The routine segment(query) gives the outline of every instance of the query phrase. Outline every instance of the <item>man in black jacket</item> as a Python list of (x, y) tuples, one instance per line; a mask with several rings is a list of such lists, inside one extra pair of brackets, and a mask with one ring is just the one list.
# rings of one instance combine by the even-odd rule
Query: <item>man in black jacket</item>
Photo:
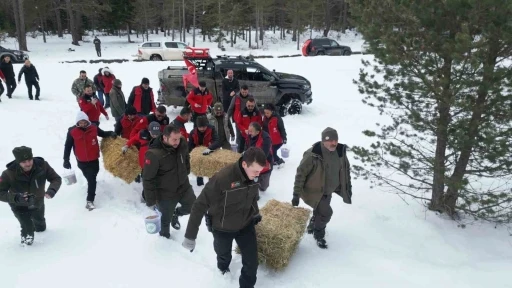
[(232, 100), (232, 97), (237, 94), (240, 90), (240, 85), (238, 80), (234, 78), (233, 74), (233, 70), (228, 70), (227, 73), (227, 78), (222, 79), (222, 90), (223, 98), (222, 100), (224, 111), (228, 111), (230, 105)]
[(97, 37), (96, 35), (93, 41), (94, 46), (95, 44), (95, 49), (97, 53), (97, 56), (100, 57), (101, 57), (101, 42)]
[[(0, 201), (9, 203), (10, 207), (21, 226), (21, 245), (32, 245), (34, 238), (34, 232), (42, 232), (46, 230), (46, 221), (44, 216), (45, 212), (44, 198), (52, 199), (60, 188), (62, 182), (61, 178), (48, 163), (42, 157), (33, 157), (32, 149), (24, 146), (14, 148), (12, 152), (16, 159), (6, 165), (7, 169), (2, 174), (0, 178)], [(46, 181), (50, 182), (48, 189), (45, 189)]]
[[(143, 174), (143, 188), (147, 207), (156, 205), (162, 214), (161, 219), (161, 227), (160, 236), (170, 239), (170, 224), (175, 230), (180, 230), (179, 216), (188, 215), (196, 198), (188, 177), (190, 170), (190, 157), (187, 142), (181, 134), (179, 128), (171, 124), (166, 126), (161, 136), (152, 140), (145, 155)], [(182, 207), (175, 208), (179, 202)]]
[(32, 86), (34, 86), (36, 90), (35, 100), (40, 100), (39, 98), (40, 94), (39, 77), (37, 70), (35, 66), (31, 64), (30, 60), (26, 60), (23, 67), (21, 69), (18, 76), (18, 83), (20, 83), (22, 75), (25, 74), (25, 81), (29, 95), (29, 100), (33, 100), (32, 90)]
[(17, 86), (16, 84), (15, 75), (10, 57), (5, 55), (4, 60), (0, 62), (0, 71), (2, 71), (4, 75), (5, 79), (5, 83), (7, 87), (7, 91), (6, 96), (11, 99), (12, 98), (12, 94), (15, 90)]

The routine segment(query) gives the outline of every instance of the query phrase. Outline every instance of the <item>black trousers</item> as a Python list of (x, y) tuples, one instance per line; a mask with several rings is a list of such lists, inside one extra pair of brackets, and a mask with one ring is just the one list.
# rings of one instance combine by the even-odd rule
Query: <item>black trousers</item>
[(87, 196), (86, 200), (89, 201), (93, 202), (95, 200), (96, 192), (97, 180), (96, 180), (99, 170), (99, 160), (96, 160), (88, 162), (83, 162), (77, 161), (77, 165), (78, 167), (82, 172), (87, 181), (88, 186), (87, 191)]
[(30, 99), (33, 99), (32, 88), (33, 87), (35, 87), (36, 91), (35, 98), (38, 99), (40, 95), (40, 87), (38, 81), (34, 81), (36, 80), (32, 81), (27, 81), (25, 82), (26, 84)]
[(245, 148), (246, 140), (242, 135), (241, 131), (239, 130), (238, 126), (235, 127), (236, 133), (236, 141), (238, 145), (237, 152), (240, 153), (244, 152)]
[(34, 231), (41, 232), (46, 230), (46, 224), (44, 215), (45, 213), (45, 207), (43, 201), (42, 205), (35, 206), (39, 208), (33, 210), (29, 210), (28, 207), (11, 205), (11, 209), (13, 213), (18, 220), (20, 224), (21, 228), (21, 237), (34, 236)]
[(229, 266), (232, 259), (232, 243), (234, 239), (241, 250), (243, 268), (242, 266), (239, 282), (240, 288), (253, 288), (257, 280), (258, 260), (257, 238), (256, 237), (255, 226), (251, 224), (237, 232), (225, 232), (213, 230), (214, 243), (214, 249), (217, 255), (217, 267), (222, 271), (226, 270)]
[(313, 211), (314, 221), (314, 233), (316, 237), (323, 238), (325, 235), (325, 229), (327, 224), (329, 223), (333, 213), (332, 207), (330, 205), (331, 200), (333, 195), (326, 195), (324, 194), (321, 199), (317, 206)]
[(234, 97), (232, 97), (228, 95), (227, 97), (225, 96), (224, 95), (222, 101), (224, 112), (225, 110), (226, 114), (229, 109), (229, 107), (233, 98)]
[(13, 92), (14, 92), (17, 86), (16, 81), (15, 79), (6, 79), (6, 83), (7, 91), (6, 95), (9, 97), (11, 97)]
[(99, 57), (101, 57), (101, 49), (96, 49), (97, 55)]
[[(163, 236), (170, 237), (170, 226), (172, 217), (176, 211), (177, 216), (182, 216), (190, 214), (192, 206), (196, 199), (192, 186), (188, 185), (191, 186), (178, 196), (177, 198), (169, 200), (159, 200), (157, 206), (159, 210), (162, 214), (161, 219), (161, 229), (160, 234)], [(177, 203), (181, 204), (180, 208), (176, 209)]]

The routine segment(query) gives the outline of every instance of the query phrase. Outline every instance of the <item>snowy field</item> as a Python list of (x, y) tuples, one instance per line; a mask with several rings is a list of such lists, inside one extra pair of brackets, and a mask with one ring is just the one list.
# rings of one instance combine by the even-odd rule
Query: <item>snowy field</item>
[[(36, 233), (34, 246), (19, 247), (19, 225), (7, 204), (0, 204), (0, 287), (68, 287), (71, 282), (73, 287), (159, 287), (163, 284), (169, 287), (238, 287), (241, 264), (240, 255), (234, 255), (229, 276), (221, 276), (217, 271), (212, 235), (202, 223), (194, 252), (186, 251), (181, 245), (188, 216), (181, 217), (182, 230), (171, 230), (172, 241), (146, 233), (143, 219), (150, 211), (139, 201), (141, 184), (127, 184), (100, 168), (95, 205), (97, 209), (91, 212), (85, 209), (86, 182), (77, 168), (78, 183), (72, 186), (63, 185), (55, 198), (46, 201), (47, 232)], [(305, 235), (285, 272), (275, 273), (260, 265), (256, 287), (352, 287), (428, 288), (435, 287), (512, 287), (510, 276), (512, 269), (512, 239), (506, 229), (478, 223), (459, 229), (453, 221), (444, 220), (412, 201), (407, 205), (399, 197), (373, 189), (363, 180), (353, 180), (353, 205), (345, 205), (339, 197), (333, 197), (332, 205), (334, 214), (327, 230), (328, 251), (319, 249), (311, 235)], [(338, 129), (341, 144), (364, 145), (371, 143), (360, 131), (372, 128), (379, 118), (377, 111), (365, 106), (352, 80), (358, 77), (362, 57), (369, 58), (373, 56), (354, 55), (349, 57), (306, 57), (257, 60), (270, 69), (303, 75), (312, 82), (313, 104), (304, 107), (302, 115), (284, 117), (291, 153), (284, 168), (273, 172), (269, 188), (259, 202), (260, 208), (270, 199), (291, 201), (295, 171), (303, 152), (320, 139), (320, 132), (328, 126)], [(29, 40), (30, 56), (41, 77), (41, 101), (29, 101), (23, 80), (10, 100), (4, 94), (0, 105), (0, 120), (2, 124), (2, 142), (0, 152), (0, 164), (13, 161), (12, 148), (25, 145), (33, 148), (34, 155), (44, 157), (58, 172), (62, 174), (63, 151), (67, 128), (73, 125), (77, 109), (75, 98), (70, 92), (72, 82), (83, 68), (91, 78), (104, 64), (60, 64), (59, 61), (79, 59), (97, 59), (91, 42), (71, 53), (66, 52), (70, 36), (66, 40), (51, 39), (44, 45), (41, 38)], [(116, 77), (122, 80), (125, 96), (144, 77), (148, 77), (154, 90), (158, 89), (157, 72), (169, 64), (156, 62), (130, 63), (108, 64)], [(127, 58), (136, 53), (136, 44), (127, 44), (124, 39), (102, 37), (105, 58)], [(270, 44), (268, 50), (252, 51), (265, 55), (296, 54), (295, 43)], [(101, 129), (113, 130), (114, 120), (101, 119)], [(363, 41), (354, 37), (339, 44), (353, 43), (353, 51)], [(169, 107), (168, 114), (172, 120), (179, 111)], [(195, 177), (190, 175), (196, 196), (201, 192), (195, 185)], [(225, 53), (245, 53), (249, 51), (233, 49)], [(76, 162), (72, 156), (71, 164), (76, 170)], [(16, 75), (22, 64), (15, 64)]]

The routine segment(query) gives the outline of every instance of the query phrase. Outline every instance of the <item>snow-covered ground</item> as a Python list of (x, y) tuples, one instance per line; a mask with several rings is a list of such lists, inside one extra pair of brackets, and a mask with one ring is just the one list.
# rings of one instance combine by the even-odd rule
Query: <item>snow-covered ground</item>
[[(75, 287), (159, 287), (163, 285), (175, 287), (238, 287), (241, 264), (241, 257), (235, 254), (231, 266), (232, 275), (224, 277), (217, 272), (212, 237), (203, 224), (198, 235), (196, 250), (192, 253), (181, 247), (188, 216), (180, 218), (183, 228), (179, 231), (171, 231), (173, 240), (168, 240), (146, 233), (143, 219), (150, 211), (139, 201), (141, 185), (134, 183), (128, 185), (102, 169), (98, 176), (97, 209), (91, 212), (85, 209), (86, 182), (77, 168), (78, 183), (72, 186), (63, 185), (54, 199), (46, 200), (47, 231), (36, 234), (34, 246), (22, 248), (19, 244), (19, 225), (7, 204), (0, 202), (0, 287), (63, 287), (71, 285)], [(320, 250), (310, 235), (305, 235), (288, 268), (279, 274), (259, 266), (257, 287), (390, 287), (394, 288), (427, 287), (512, 287), (509, 276), (512, 269), (512, 239), (505, 229), (477, 223), (460, 230), (454, 222), (442, 219), (411, 200), (407, 206), (399, 197), (373, 189), (363, 180), (353, 180), (353, 205), (345, 205), (338, 196), (332, 202), (334, 214), (327, 230), (328, 250)], [(337, 129), (342, 143), (353, 145), (369, 144), (369, 139), (362, 135), (361, 130), (373, 128), (379, 117), (377, 112), (361, 103), (361, 98), (352, 82), (359, 70), (361, 58), (370, 56), (353, 55), (349, 57), (306, 57), (257, 60), (262, 64), (277, 71), (302, 74), (312, 82), (314, 102), (303, 109), (303, 114), (284, 117), (291, 153), (284, 168), (273, 172), (269, 189), (263, 195), (259, 203), (262, 207), (268, 200), (291, 201), (295, 171), (303, 152), (320, 139), (320, 133), (327, 125)], [(97, 59), (91, 43), (67, 53), (69, 37), (65, 40), (49, 39), (49, 43), (29, 41), (31, 57), (41, 76), (41, 102), (29, 101), (22, 81), (11, 100), (3, 96), (0, 105), (2, 136), (0, 163), (9, 163), (13, 158), (11, 151), (16, 146), (31, 146), (36, 156), (44, 157), (58, 172), (62, 172), (63, 152), (67, 128), (73, 125), (78, 106), (70, 92), (71, 83), (82, 69), (87, 70), (91, 78), (103, 64), (59, 64), (58, 61), (74, 59)], [(152, 87), (157, 90), (157, 71), (168, 65), (158, 62), (108, 64), (116, 76), (123, 81), (125, 96), (144, 77), (150, 77)], [(111, 37), (104, 41), (104, 58), (125, 58), (136, 52), (135, 45)], [(294, 43), (268, 49), (269, 54), (277, 55), (292, 52)], [(101, 127), (106, 130), (113, 129), (114, 122), (101, 118)], [(171, 119), (177, 115), (178, 110), (169, 107), (168, 114)], [(201, 191), (195, 184), (195, 177), (190, 175), (196, 195)], [(232, 50), (228, 52), (244, 53), (249, 51)], [(22, 65), (16, 64), (16, 75)], [(76, 162), (72, 159), (72, 166), (76, 169)]]

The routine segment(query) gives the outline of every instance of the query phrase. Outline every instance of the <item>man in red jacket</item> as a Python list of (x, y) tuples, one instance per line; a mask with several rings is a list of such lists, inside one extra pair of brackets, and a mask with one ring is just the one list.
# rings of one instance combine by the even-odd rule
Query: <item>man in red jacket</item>
[(117, 136), (114, 131), (104, 131), (95, 125), (92, 125), (88, 117), (83, 111), (79, 111), (76, 117), (76, 125), (69, 128), (66, 139), (64, 153), (64, 162), (63, 167), (66, 169), (71, 169), (70, 158), (71, 149), (73, 149), (77, 162), (77, 166), (82, 172), (88, 183), (86, 208), (90, 210), (95, 209), (94, 203), (97, 181), (96, 183), (96, 178), (99, 171), (99, 164), (100, 150), (98, 140), (98, 136), (103, 138), (108, 137), (116, 138)]
[(106, 109), (110, 108), (110, 97), (109, 95), (113, 85), (113, 82), (116, 78), (109, 68), (110, 67), (106, 67), (101, 71), (103, 72), (103, 76), (101, 77), (101, 81), (100, 83), (103, 89), (105, 98), (105, 103), (104, 108)]
[(184, 124), (189, 123), (192, 117), (192, 112), (190, 108), (186, 107), (184, 107), (180, 112), (180, 113), (172, 122), (172, 124), (179, 128), (180, 130), (181, 135), (187, 139), (188, 139), (189, 135)]
[(124, 115), (117, 119), (116, 118), (115, 129), (116, 135), (120, 136), (125, 139), (131, 139), (130, 135), (132, 131), (135, 127), (140, 121), (141, 119), (137, 114), (137, 112), (134, 107), (130, 106), (128, 106), (125, 111)]
[(196, 126), (196, 121), (197, 117), (201, 116), (205, 116), (208, 111), (208, 107), (212, 104), (213, 100), (213, 96), (206, 87), (206, 81), (199, 81), (199, 87), (194, 89), (189, 93), (187, 97), (187, 101), (190, 105), (190, 107), (193, 112), (192, 120), (194, 123), (194, 129)]
[(169, 123), (170, 125), (169, 118), (166, 114), (166, 107), (162, 105), (160, 105), (154, 113), (140, 118), (139, 122), (136, 125), (132, 130), (130, 134), (130, 138), (131, 138), (135, 135), (137, 135), (140, 131), (148, 128), (149, 123), (156, 121), (160, 124), (161, 129), (162, 133), (164, 129)]
[(88, 120), (97, 126), (101, 125), (100, 124), (99, 120), (101, 113), (105, 116), (107, 120), (109, 120), (109, 116), (104, 108), (101, 104), (99, 100), (93, 92), (92, 87), (93, 86), (87, 85), (84, 90), (84, 95), (80, 98), (79, 103), (80, 109), (88, 116)]
[(262, 116), (259, 110), (256, 106), (255, 100), (252, 96), (247, 99), (245, 108), (242, 109), (240, 114), (236, 121), (236, 127), (240, 132), (240, 136), (237, 140), (238, 145), (238, 149), (240, 152), (245, 150), (245, 144), (247, 140), (248, 136), (248, 132), (249, 126), (253, 121), (261, 125), (262, 123)]
[[(209, 124), (209, 122), (206, 116), (199, 116), (196, 121), (196, 127), (191, 132), (188, 139), (189, 152), (191, 152), (195, 147), (199, 146), (203, 146), (207, 147), (202, 154), (207, 155), (220, 148), (219, 138), (214, 126)], [(197, 186), (200, 186), (204, 185), (204, 180), (201, 175), (197, 175)]]

